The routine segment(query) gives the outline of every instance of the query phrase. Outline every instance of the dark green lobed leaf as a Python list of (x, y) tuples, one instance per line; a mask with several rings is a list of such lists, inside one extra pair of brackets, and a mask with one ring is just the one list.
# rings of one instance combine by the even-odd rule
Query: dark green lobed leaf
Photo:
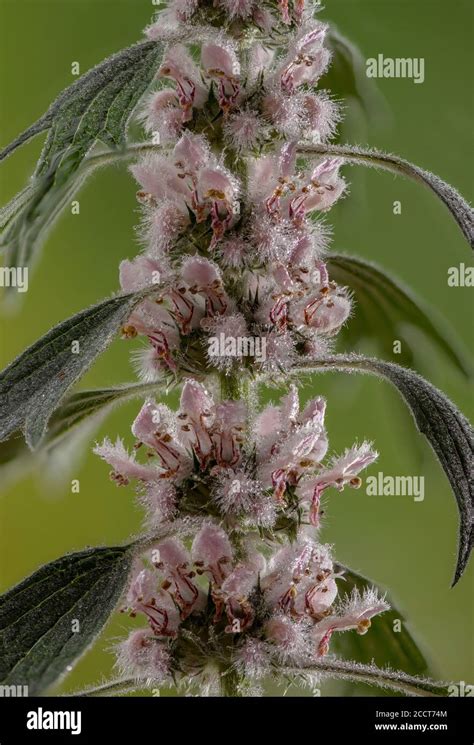
[[(29, 264), (36, 249), (59, 212), (81, 184), (86, 175), (77, 173), (82, 161), (97, 140), (115, 148), (124, 148), (128, 119), (154, 76), (162, 46), (148, 41), (137, 44), (110, 57), (66, 89), (37, 124), (50, 131), (30, 186), (13, 199), (2, 211), (2, 233), (0, 247), (7, 248), (5, 266), (24, 266)], [(5, 157), (15, 147), (11, 146), (2, 152)], [(28, 129), (32, 136), (42, 129)], [(17, 145), (26, 140), (19, 137)]]
[[(135, 85), (136, 96), (140, 94), (139, 81), (144, 79), (150, 83), (154, 73), (153, 65), (149, 64), (148, 75), (146, 62), (150, 64), (161, 48), (155, 41), (144, 41), (124, 49), (104, 60), (64, 90), (39, 119), (9, 145), (0, 152), (0, 160), (4, 159), (18, 147), (41, 132), (51, 128), (53, 130), (44, 149), (37, 168), (38, 173), (51, 165), (51, 157), (53, 153), (61, 152), (71, 144), (81, 119), (88, 109), (91, 103), (109, 83), (113, 82), (122, 72), (128, 72), (131, 81), (136, 78)], [(109, 135), (117, 140), (117, 144), (122, 142), (123, 134), (117, 130), (117, 115), (111, 121)], [(97, 133), (104, 129), (104, 120), (101, 116), (96, 123)], [(124, 117), (130, 114), (130, 109), (125, 109), (119, 123), (124, 124)], [(134, 96), (128, 98), (128, 105), (133, 104)], [(122, 94), (121, 99), (123, 103), (127, 103), (127, 97)]]
[(68, 396), (58, 408), (53, 413), (49, 422), (48, 429), (40, 445), (34, 453), (28, 448), (20, 430), (14, 433), (6, 440), (0, 442), (0, 476), (11, 473), (14, 465), (14, 473), (23, 474), (27, 464), (35, 465), (35, 455), (57, 453), (70, 438), (85, 427), (101, 418), (101, 414), (105, 414), (117, 404), (141, 396), (149, 395), (156, 391), (159, 386), (155, 383), (150, 384), (131, 384), (110, 388), (79, 391)]
[[(79, 313), (56, 326), (38, 341), (26, 350), (0, 374), (0, 440), (4, 439), (21, 427), (24, 429), (26, 441), (31, 448), (35, 448), (44, 436), (50, 416), (67, 390), (88, 368), (94, 360), (111, 342), (117, 331), (137, 304), (150, 292), (157, 288), (152, 287), (140, 292), (116, 296)], [(73, 353), (73, 342), (79, 342), (79, 353)]]
[[(2, 684), (28, 685), (30, 695), (37, 695), (53, 684), (90, 645), (103, 627), (119, 599), (129, 573), (132, 558), (129, 547), (114, 547), (89, 549), (62, 557), (44, 566), (0, 598), (0, 680)], [(73, 621), (79, 621), (79, 631), (74, 631)]]
[[(467, 377), (472, 377), (472, 366), (460, 344), (456, 339), (456, 335), (434, 311), (413, 294), (411, 290), (374, 263), (366, 261), (360, 258), (346, 255), (330, 254), (327, 261), (331, 278), (340, 284), (348, 286), (355, 292), (356, 304), (355, 316), (342, 331), (343, 339), (353, 347), (365, 338), (372, 338), (376, 329), (376, 342), (380, 344), (385, 354), (391, 355), (393, 351), (393, 340), (399, 338), (402, 330), (398, 325), (408, 322), (422, 331), (444, 351), (454, 365)], [(412, 364), (413, 356), (409, 342), (404, 338), (401, 352), (398, 357), (403, 364)], [(436, 326), (432, 321), (436, 317)]]
[(457, 583), (467, 564), (472, 548), (474, 537), (473, 524), (474, 518), (474, 432), (469, 422), (447, 397), (440, 391), (414, 371), (389, 362), (353, 354), (355, 355), (338, 355), (296, 367), (293, 372), (334, 370), (360, 372), (375, 374), (390, 381), (397, 389), (408, 405), (412, 413), (419, 431), (424, 434), (438, 458), (447, 476), (456, 499), (460, 518), (458, 558), (453, 581), (453, 585)]

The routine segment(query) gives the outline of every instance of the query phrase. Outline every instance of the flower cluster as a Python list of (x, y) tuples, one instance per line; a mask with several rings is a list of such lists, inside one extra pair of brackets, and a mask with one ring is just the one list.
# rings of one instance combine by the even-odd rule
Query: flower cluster
[[(353, 595), (337, 604), (339, 571), (335, 571), (329, 548), (313, 540), (320, 521), (320, 496), (328, 488), (360, 487), (359, 472), (378, 457), (367, 442), (324, 464), (328, 443), (324, 425), (325, 401), (318, 396), (301, 411), (295, 387), (276, 405), (267, 405), (253, 421), (243, 401), (225, 400), (217, 403), (201, 384), (191, 379), (184, 384), (178, 413), (148, 399), (131, 427), (137, 440), (131, 455), (120, 440), (114, 445), (106, 439), (95, 451), (113, 467), (111, 476), (120, 486), (136, 480), (152, 526), (197, 518), (203, 522), (188, 551), (183, 541), (172, 537), (156, 543), (149, 556), (137, 566), (125, 603), (131, 614), (145, 614), (151, 630), (134, 631), (120, 649), (121, 664), (136, 674), (164, 681), (171, 670), (180, 672), (186, 653), (181, 646), (179, 631), (182, 625), (199, 638), (211, 659), (210, 639), (227, 649), (230, 665), (252, 666), (255, 649), (261, 650), (263, 668), (268, 671), (273, 660), (326, 655), (333, 632), (355, 629), (362, 634), (368, 629), (370, 618), (388, 607), (372, 593)], [(279, 549), (268, 539), (286, 531), (292, 523), (294, 540)], [(137, 452), (143, 445), (147, 449), (143, 463), (138, 460)], [(197, 668), (210, 662), (205, 656), (196, 661)]]
[[(359, 473), (378, 456), (368, 442), (353, 446), (338, 457), (328, 458), (324, 399), (318, 396), (301, 409), (296, 386), (277, 404), (259, 408), (235, 397), (239, 384), (260, 378), (273, 380), (299, 363), (324, 356), (352, 310), (349, 293), (330, 279), (325, 258), (329, 233), (320, 217), (346, 192), (339, 159), (321, 157), (310, 163), (300, 153), (299, 143), (322, 143), (332, 136), (339, 116), (336, 102), (315, 87), (330, 62), (326, 25), (315, 21), (303, 0), (257, 3), (253, 0), (172, 0), (146, 34), (165, 43), (155, 89), (142, 106), (141, 117), (156, 146), (148, 147), (131, 170), (139, 185), (144, 252), (120, 265), (120, 286), (126, 292), (155, 287), (135, 309), (122, 329), (124, 337), (145, 336), (149, 343), (138, 355), (138, 373), (149, 383), (163, 378), (183, 383), (179, 411), (147, 399), (131, 428), (136, 441), (130, 453), (119, 438), (115, 444), (107, 439), (94, 451), (112, 466), (111, 478), (122, 487), (134, 481), (151, 530), (163, 537), (136, 563), (123, 610), (146, 617), (149, 628), (136, 630), (119, 646), (119, 664), (126, 673), (158, 682), (200, 680), (202, 693), (206, 682), (235, 680), (234, 694), (282, 665), (300, 665), (327, 655), (334, 631), (367, 632), (372, 617), (388, 607), (373, 591), (344, 592), (344, 571), (333, 562), (331, 548), (318, 542), (322, 496), (329, 488), (360, 487)], [(230, 398), (211, 393), (200, 381), (209, 375), (209, 386), (225, 385)], [(217, 353), (215, 340), (224, 342)]]
[[(156, 284), (156, 296), (143, 302), (123, 329), (124, 336), (147, 335), (151, 345), (140, 358), (139, 371), (146, 380), (156, 380), (166, 371), (176, 372), (178, 364), (190, 372), (202, 372), (208, 368), (229, 369), (229, 362), (224, 355), (209, 355), (210, 340), (221, 335), (225, 338), (251, 338), (265, 344), (266, 356), (257, 363), (262, 370), (286, 369), (299, 358), (314, 359), (328, 351), (330, 341), (348, 318), (352, 306), (348, 291), (330, 280), (323, 258), (328, 235), (320, 223), (309, 220), (310, 213), (328, 209), (342, 194), (345, 184), (338, 174), (340, 161), (322, 159), (308, 175), (297, 169), (295, 144), (284, 145), (280, 152), (249, 161), (245, 203), (241, 206), (239, 200), (241, 186), (229, 170), (219, 163), (202, 136), (186, 133), (175, 146), (171, 157), (158, 154), (149, 155), (132, 169), (142, 188), (138, 197), (145, 203), (147, 252), (120, 265), (121, 288), (130, 291)], [(234, 363), (255, 366), (257, 361), (234, 354)], [(248, 216), (241, 218), (242, 208)]]
[[(215, 370), (228, 373), (243, 368), (273, 375), (288, 368), (300, 358), (315, 359), (330, 351), (331, 341), (351, 313), (351, 301), (348, 291), (330, 280), (324, 259), (329, 233), (320, 217), (342, 196), (347, 185), (339, 173), (343, 160), (320, 158), (310, 164), (298, 156), (298, 142), (320, 143), (332, 136), (339, 116), (337, 104), (315, 87), (330, 62), (326, 24), (314, 21), (303, 3), (270, 3), (262, 9), (253, 3), (215, 3), (212, 9), (198, 2), (184, 3), (180, 0), (158, 15), (158, 22), (147, 30), (148, 36), (165, 41), (163, 60), (157, 74), (158, 89), (151, 93), (142, 107), (142, 121), (160, 147), (147, 152), (131, 169), (140, 187), (137, 197), (142, 206), (144, 254), (121, 264), (121, 286), (126, 291), (156, 284), (155, 300), (146, 300), (123, 329), (124, 336), (146, 335), (151, 343), (138, 356), (137, 369), (142, 378), (149, 381), (183, 372), (197, 374)], [(255, 27), (255, 16), (269, 11), (285, 33), (244, 33), (242, 25)], [(252, 349), (225, 354), (208, 351), (214, 339), (252, 339)], [(225, 22), (212, 26), (213, 12), (225, 14)], [(176, 28), (172, 34), (167, 25), (173, 16)], [(241, 34), (235, 28), (234, 20), (240, 19)], [(264, 349), (264, 354), (255, 354), (255, 348)], [(207, 17), (207, 25), (195, 19)]]
[[(155, 525), (178, 514), (213, 514), (232, 530), (237, 530), (241, 519), (249, 529), (272, 528), (283, 519), (293, 519), (298, 526), (307, 518), (314, 527), (319, 526), (321, 494), (329, 488), (360, 487), (359, 472), (376, 460), (377, 454), (367, 442), (348, 448), (344, 454), (324, 463), (329, 445), (324, 424), (326, 403), (322, 397), (314, 398), (301, 412), (296, 386), (277, 405), (267, 405), (253, 421), (244, 401), (223, 400), (217, 403), (200, 382), (188, 379), (183, 386), (179, 411), (175, 413), (165, 405), (147, 399), (131, 427), (136, 441), (131, 455), (119, 438), (115, 444), (107, 439), (94, 450), (112, 466), (111, 478), (120, 485), (127, 485), (131, 479), (138, 481), (143, 503), (147, 505), (151, 524)], [(146, 462), (142, 463), (136, 457), (141, 446), (146, 447)]]
[[(130, 674), (163, 683), (201, 675), (212, 666), (217, 675), (236, 669), (245, 679), (258, 680), (271, 672), (274, 667), (316, 660), (328, 653), (333, 633), (353, 630), (362, 635), (368, 631), (372, 617), (387, 610), (388, 604), (373, 591), (353, 592), (339, 601), (337, 578), (343, 583), (343, 574), (333, 563), (329, 547), (318, 543), (302, 533), (294, 543), (279, 549), (267, 562), (256, 545), (247, 544), (238, 557), (225, 531), (214, 522), (206, 521), (195, 536), (189, 551), (179, 538), (164, 539), (135, 569), (124, 607), (131, 615), (141, 614), (148, 620), (148, 627), (133, 631), (119, 647), (119, 665)], [(195, 653), (191, 656), (185, 640), (192, 640)]]
[(146, 130), (157, 135), (162, 145), (174, 143), (185, 130), (205, 130), (211, 139), (216, 139), (216, 132), (238, 154), (258, 153), (276, 140), (303, 139), (312, 142), (324, 141), (333, 134), (339, 118), (338, 106), (325, 91), (316, 91), (315, 86), (329, 64), (331, 54), (324, 44), (328, 26), (313, 21), (299, 28), (283, 52), (256, 39), (243, 44), (220, 30), (217, 34), (214, 28), (193, 29), (192, 44), (200, 44), (200, 60), (195, 61), (188, 42), (169, 43), (157, 77), (162, 87), (147, 98), (142, 110), (142, 117)]
[(211, 28), (215, 34), (216, 30), (227, 29), (234, 39), (242, 39), (250, 32), (250, 36), (260, 36), (271, 43), (286, 35), (289, 30), (298, 29), (318, 11), (320, 6), (319, 0), (312, 0), (308, 3), (304, 0), (267, 0), (263, 3), (256, 0), (215, 0), (211, 3), (207, 0), (168, 0), (166, 7), (158, 12), (156, 20), (146, 30), (147, 36), (152, 39), (174, 39), (188, 36), (190, 32), (194, 33), (202, 26)]

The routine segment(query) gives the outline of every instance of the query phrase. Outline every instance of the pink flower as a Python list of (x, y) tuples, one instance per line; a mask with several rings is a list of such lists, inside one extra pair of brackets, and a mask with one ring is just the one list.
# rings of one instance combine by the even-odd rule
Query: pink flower
[(155, 466), (143, 465), (136, 461), (135, 452), (131, 455), (127, 451), (122, 441), (119, 437), (114, 445), (109, 438), (105, 438), (102, 444), (94, 447), (93, 452), (112, 466), (111, 478), (120, 486), (124, 486), (128, 485), (130, 479), (136, 479), (145, 482), (155, 482), (161, 477), (161, 470)]
[(304, 653), (306, 646), (305, 635), (306, 627), (301, 623), (297, 623), (288, 616), (281, 612), (278, 612), (266, 622), (264, 629), (266, 639), (275, 645), (281, 657), (296, 657)]
[(330, 640), (334, 631), (345, 631), (353, 629), (362, 635), (367, 632), (371, 624), (371, 618), (389, 609), (389, 605), (383, 598), (379, 598), (375, 590), (369, 589), (361, 594), (355, 589), (340, 609), (337, 615), (328, 616), (316, 624), (312, 633), (312, 637), (317, 647), (317, 656), (323, 656), (328, 653)]
[(291, 94), (298, 87), (304, 84), (312, 84), (316, 83), (328, 66), (332, 54), (323, 46), (328, 27), (324, 24), (318, 24), (307, 28), (303, 28), (290, 49), (288, 54), (281, 67), (276, 74), (284, 91)]
[(201, 63), (205, 71), (208, 75), (220, 78), (224, 77), (230, 79), (239, 75), (240, 71), (240, 65), (235, 51), (228, 42), (227, 45), (210, 42), (202, 44), (201, 51)]
[(160, 461), (162, 470), (161, 478), (181, 479), (187, 476), (191, 467), (191, 459), (177, 439), (176, 425), (171, 411), (162, 405), (157, 406), (154, 401), (149, 399), (145, 403), (132, 425), (132, 431), (139, 442), (148, 445)]
[[(132, 313), (122, 331), (124, 337), (134, 337), (138, 332), (147, 336), (153, 348), (152, 353), (141, 354), (139, 358), (140, 373), (145, 380), (151, 381), (157, 379), (161, 367), (173, 370), (175, 369), (172, 353), (179, 345), (179, 334), (174, 321), (165, 307), (148, 298), (142, 302)], [(164, 265), (151, 258), (143, 256), (138, 256), (132, 261), (123, 261), (120, 265), (120, 280), (122, 289), (128, 292), (138, 290), (156, 283), (159, 288), (169, 275)]]
[(216, 406), (213, 400), (201, 385), (195, 381), (188, 380), (183, 387), (181, 398), (180, 412), (178, 416), (180, 423), (180, 438), (186, 447), (191, 447), (202, 469), (206, 468), (212, 457), (219, 467), (227, 467), (235, 465), (240, 460), (240, 451), (239, 444), (246, 417), (246, 411), (243, 402), (224, 401)]
[(242, 401), (223, 401), (216, 405), (214, 422), (212, 430), (212, 434), (215, 458), (218, 465), (228, 467), (236, 465), (240, 459), (240, 443), (242, 440), (242, 434), (246, 424), (247, 414), (245, 403)]
[(163, 522), (171, 519), (175, 516), (177, 509), (177, 496), (175, 486), (168, 480), (163, 480), (148, 484), (140, 499), (141, 503), (145, 506), (148, 514), (148, 523), (152, 529)]
[(199, 4), (199, 0), (170, 0), (166, 8), (162, 9), (157, 16), (157, 21), (146, 28), (145, 32), (148, 38), (154, 40), (162, 40), (167, 39), (174, 40), (182, 25), (188, 23), (198, 8)]
[(150, 679), (156, 683), (164, 683), (171, 679), (170, 675), (171, 655), (166, 645), (159, 641), (146, 630), (138, 629), (131, 632), (127, 639), (120, 643), (117, 648), (117, 662), (118, 666), (124, 674), (132, 674), (135, 678)]
[(294, 310), (295, 321), (300, 324), (304, 324), (323, 333), (332, 335), (337, 332), (346, 321), (350, 314), (352, 306), (351, 301), (345, 289), (336, 287), (335, 288), (324, 285), (316, 295), (311, 298), (306, 298), (301, 302), (295, 305)]
[(334, 577), (333, 566), (328, 547), (317, 544), (308, 539), (301, 538), (294, 544), (283, 548), (275, 554), (271, 561), (268, 574), (263, 578), (261, 583), (267, 602), (271, 607), (297, 619), (308, 617), (317, 620), (332, 606), (338, 592)]
[(288, 206), (289, 217), (297, 224), (301, 223), (306, 214), (316, 209), (320, 210), (327, 210), (337, 201), (344, 191), (346, 184), (338, 175), (338, 170), (343, 161), (335, 159), (326, 159), (317, 165), (312, 172), (309, 182), (304, 184), (292, 197), (289, 201)]
[(172, 202), (181, 212), (185, 217), (187, 213), (186, 208), (187, 201), (190, 197), (190, 190), (183, 179), (179, 177), (179, 171), (171, 161), (163, 156), (154, 153), (146, 156), (136, 165), (132, 165), (130, 169), (144, 191), (139, 192), (139, 197), (153, 207), (165, 202)]
[(289, 270), (292, 277), (299, 283), (314, 286), (314, 284), (322, 285), (328, 283), (329, 279), (324, 264), (320, 261), (327, 249), (329, 236), (327, 227), (319, 222), (312, 224), (310, 229), (306, 229), (300, 233), (294, 249), (290, 257), (289, 266)]
[(184, 171), (188, 171), (192, 173), (198, 172), (200, 168), (205, 167), (211, 159), (209, 146), (204, 137), (186, 132), (176, 145), (173, 151), (175, 166)]
[(336, 202), (343, 193), (346, 187), (344, 180), (339, 177), (339, 168), (343, 163), (342, 159), (333, 159), (329, 158), (322, 161), (315, 167), (311, 176), (310, 184), (306, 186), (307, 191), (302, 191), (296, 198), (292, 200), (290, 207), (290, 216), (294, 219), (298, 216), (302, 216), (315, 209), (322, 210), (327, 210)]
[(337, 104), (333, 101), (323, 92), (318, 94), (307, 94), (302, 97), (302, 103), (304, 114), (304, 130), (302, 134), (317, 141), (326, 141), (332, 137), (340, 118), (339, 108)]
[(329, 487), (333, 487), (341, 492), (346, 484), (354, 488), (360, 488), (361, 480), (358, 476), (359, 472), (377, 459), (378, 453), (372, 448), (370, 443), (366, 442), (346, 450), (342, 456), (334, 458), (329, 468), (321, 470), (317, 476), (301, 481), (296, 490), (303, 501), (311, 501), (310, 517), (313, 525), (318, 525), (319, 519), (319, 507), (321, 494)]
[(197, 255), (187, 258), (182, 264), (180, 273), (183, 280), (187, 284), (192, 295), (203, 295), (205, 299), (205, 304), (206, 316), (211, 317), (222, 314), (227, 310), (230, 301), (224, 290), (221, 273), (217, 265)]
[(220, 0), (219, 4), (225, 9), (228, 14), (230, 19), (238, 18), (247, 19), (252, 15), (255, 7), (255, 0)]
[(200, 591), (193, 581), (195, 573), (191, 567), (191, 557), (181, 542), (173, 538), (169, 538), (159, 543), (152, 553), (152, 557), (155, 567), (161, 571), (165, 581), (162, 587), (168, 591), (180, 610), (180, 616), (183, 621), (195, 608), (200, 596)]
[(185, 446), (193, 450), (202, 468), (206, 466), (212, 454), (213, 444), (209, 431), (214, 421), (215, 416), (214, 403), (202, 385), (189, 379), (183, 386), (178, 417), (180, 423), (179, 432), (181, 441)]
[(180, 617), (177, 608), (170, 595), (163, 590), (157, 590), (157, 579), (152, 571), (142, 568), (138, 563), (127, 595), (127, 608), (133, 618), (137, 612), (143, 613), (147, 618), (149, 624), (155, 636), (175, 637), (180, 623)]
[(182, 129), (183, 121), (182, 112), (180, 108), (178, 95), (174, 90), (167, 88), (156, 92), (147, 98), (141, 115), (146, 131), (159, 134), (159, 143), (163, 145), (176, 141)]
[(158, 286), (163, 282), (168, 273), (167, 269), (163, 263), (146, 256), (137, 256), (133, 261), (125, 260), (120, 263), (120, 282), (122, 290), (126, 292), (133, 292), (154, 284)]
[[(149, 254), (159, 257), (160, 259), (169, 252), (172, 247), (186, 228), (189, 220), (189, 214), (184, 214), (181, 205), (175, 200), (166, 199), (157, 206), (153, 206), (145, 216), (143, 235), (146, 242)], [(145, 203), (145, 207), (149, 206)]]
[(225, 126), (225, 134), (231, 145), (238, 153), (247, 153), (256, 147), (260, 139), (266, 137), (266, 129), (257, 112), (250, 110), (241, 110), (230, 115), (227, 119)]
[(280, 151), (274, 154), (252, 159), (249, 164), (248, 188), (251, 199), (263, 201), (268, 196), (269, 190), (269, 186), (276, 185), (280, 180), (284, 180), (293, 174), (296, 161), (296, 148), (294, 144), (288, 144), (281, 147)]
[(183, 45), (176, 45), (169, 48), (166, 53), (159, 71), (159, 75), (174, 80), (176, 84), (176, 92), (182, 111), (182, 122), (188, 122), (192, 117), (192, 109), (195, 107), (199, 108), (203, 106), (207, 99), (208, 95), (208, 90), (202, 83), (199, 69), (186, 49)]
[(131, 167), (131, 171), (142, 187), (143, 191), (138, 194), (151, 209), (167, 204), (168, 214), (171, 204), (174, 208), (171, 221), (169, 213), (167, 219), (170, 224), (169, 237), (163, 242), (166, 246), (176, 228), (183, 230), (190, 221), (189, 216), (190, 211), (194, 213), (197, 222), (202, 222), (210, 218), (213, 232), (212, 247), (233, 224), (239, 212), (239, 204), (237, 200), (239, 189), (237, 181), (228, 170), (221, 166), (210, 153), (207, 143), (201, 136), (185, 133), (176, 145), (173, 152), (173, 160), (155, 154), (146, 156), (139, 164)]
[(249, 597), (258, 580), (258, 569), (248, 561), (237, 565), (214, 593), (214, 599), (217, 604), (217, 613), (219, 613), (221, 602), (224, 607), (229, 624), (224, 630), (228, 633), (241, 633), (247, 630), (252, 624), (255, 616), (253, 608), (249, 601)]
[(340, 159), (324, 159), (315, 166), (310, 176), (301, 173), (295, 175), (295, 164), (296, 148), (294, 144), (283, 146), (279, 155), (267, 156), (251, 161), (249, 173), (249, 189), (252, 199), (261, 203), (261, 207), (275, 223), (287, 222), (295, 228), (305, 227), (305, 217), (314, 210), (327, 211), (344, 192), (346, 185), (344, 180), (339, 177), (339, 168), (344, 162)]
[[(272, 63), (275, 57), (275, 50), (265, 45), (259, 41), (255, 41), (251, 46), (249, 52), (249, 58), (248, 67), (246, 71), (247, 75), (247, 85), (250, 89), (255, 85), (260, 77), (265, 77), (265, 74), (269, 72)], [(265, 11), (262, 12), (262, 20), (264, 20)]]
[(276, 500), (282, 500), (288, 487), (295, 487), (308, 468), (314, 468), (326, 453), (328, 445), (324, 424), (325, 403), (322, 398), (313, 399), (300, 414), (296, 388), (292, 387), (288, 396), (284, 397), (279, 407), (267, 406), (256, 420), (255, 429), (257, 440), (257, 458), (259, 478), (265, 486), (272, 486)]
[(240, 84), (239, 80), (240, 66), (236, 53), (230, 44), (218, 44), (209, 42), (202, 45), (201, 50), (201, 61), (205, 74), (217, 82), (217, 98), (221, 108), (225, 115), (235, 105), (240, 91)]
[(230, 573), (233, 556), (233, 551), (227, 535), (220, 527), (213, 523), (207, 522), (200, 530), (194, 539), (192, 546), (192, 554), (193, 560), (199, 574), (207, 573), (218, 588)]

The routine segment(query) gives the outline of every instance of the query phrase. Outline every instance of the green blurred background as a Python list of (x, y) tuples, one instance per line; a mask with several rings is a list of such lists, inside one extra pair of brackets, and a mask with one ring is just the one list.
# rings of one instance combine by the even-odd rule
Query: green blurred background
[[(457, 510), (446, 479), (426, 442), (416, 435), (412, 419), (395, 392), (382, 381), (338, 374), (320, 376), (303, 387), (304, 395), (324, 394), (328, 399), (328, 425), (331, 447), (337, 453), (357, 439), (373, 439), (382, 456), (370, 473), (425, 475), (425, 501), (416, 503), (409, 497), (372, 497), (349, 490), (329, 497), (323, 539), (334, 544), (337, 558), (391, 590), (441, 679), (469, 681), (473, 665), (473, 564), (455, 589), (450, 589), (457, 544)], [(365, 57), (425, 57), (425, 83), (393, 79), (378, 81), (391, 113), (366, 122), (357, 106), (349, 105), (343, 140), (393, 151), (440, 175), (472, 200), (473, 190), (470, 129), (473, 121), (473, 99), (471, 94), (473, 10), (469, 0), (329, 0), (321, 16), (331, 20), (362, 49)], [(139, 39), (154, 10), (151, 0), (0, 0), (0, 40), (1, 144), (6, 144), (45, 110), (53, 98), (72, 81), (71, 63), (78, 60), (82, 73), (109, 54)], [(375, 260), (394, 272), (444, 315), (463, 342), (472, 349), (472, 289), (447, 286), (447, 267), (471, 262), (468, 249), (447, 211), (426, 189), (384, 173), (353, 168), (345, 172), (351, 183), (351, 196), (329, 214), (334, 228), (334, 248)], [(80, 194), (80, 215), (64, 214), (49, 237), (20, 313), (0, 319), (0, 363), (2, 368), (54, 324), (117, 290), (118, 261), (139, 251), (133, 228), (138, 220), (134, 184), (123, 166), (99, 172)], [(139, 529), (141, 520), (131, 488), (118, 490), (108, 479), (108, 467), (88, 451), (75, 467), (72, 477), (80, 480), (80, 493), (71, 493), (70, 483), (44, 483), (36, 473), (3, 485), (0, 497), (0, 590), (4, 590), (44, 563), (68, 551), (104, 543), (115, 544)], [(436, 350), (420, 342), (417, 346), (416, 366), (459, 405), (466, 414), (472, 414), (470, 387)], [(81, 659), (60, 690), (71, 690), (104, 677), (114, 660), (107, 650), (128, 621), (116, 616), (94, 648)], [(116, 341), (81, 382), (81, 387), (100, 387), (133, 379), (128, 343)], [(22, 188), (42, 147), (40, 137), (13, 155), (0, 169), (2, 204)], [(94, 437), (125, 435), (140, 403), (131, 402), (111, 414)], [(402, 201), (402, 215), (393, 215), (393, 201)]]

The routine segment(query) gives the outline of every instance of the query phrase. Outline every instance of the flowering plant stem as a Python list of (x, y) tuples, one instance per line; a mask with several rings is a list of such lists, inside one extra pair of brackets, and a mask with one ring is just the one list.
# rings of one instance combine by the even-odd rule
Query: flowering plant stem
[[(442, 393), (411, 370), (380, 360), (334, 353), (335, 338), (350, 318), (354, 300), (348, 285), (335, 282), (327, 255), (329, 232), (324, 217), (347, 190), (342, 168), (353, 163), (381, 167), (424, 183), (445, 203), (469, 242), (473, 239), (473, 211), (457, 191), (423, 169), (377, 151), (331, 144), (342, 112), (330, 92), (316, 88), (332, 57), (330, 26), (315, 19), (318, 3), (303, 1), (169, 0), (146, 31), (147, 40), (110, 57), (65, 91), (42, 118), (0, 154), (0, 160), (37, 132), (51, 131), (30, 185), (0, 213), (9, 262), (27, 264), (53, 220), (92, 171), (117, 161), (130, 161), (142, 217), (139, 234), (144, 252), (119, 264), (121, 293), (65, 320), (29, 348), (0, 375), (0, 437), (17, 436), (20, 427), (31, 450), (49, 445), (85, 417), (139, 392), (148, 394), (131, 427), (133, 443), (105, 438), (93, 451), (109, 465), (111, 478), (121, 489), (135, 482), (147, 532), (125, 546), (90, 549), (51, 562), (0, 599), (0, 681), (9, 684), (28, 682), (36, 693), (51, 685), (98, 633), (120, 597), (120, 611), (144, 621), (116, 646), (119, 678), (83, 691), (81, 695), (115, 695), (167, 685), (197, 695), (250, 696), (263, 695), (267, 678), (317, 689), (327, 677), (371, 684), (409, 695), (444, 696), (445, 686), (421, 677), (428, 665), (406, 628), (393, 635), (388, 597), (369, 581), (335, 561), (332, 546), (321, 541), (326, 499), (331, 493), (362, 487), (362, 475), (379, 457), (372, 443), (362, 440), (330, 458), (323, 396), (301, 403), (297, 386), (306, 373), (333, 370), (369, 372), (386, 378), (399, 390), (439, 459), (453, 488), (460, 514), (460, 543), (454, 582), (458, 582), (469, 558), (472, 531), (472, 431), (466, 419)], [(63, 396), (120, 330), (123, 340), (142, 342), (132, 359), (143, 385), (83, 392), (59, 405)], [(338, 637), (365, 640), (373, 622), (381, 667), (338, 658)], [(132, 143), (127, 138), (127, 121), (146, 90), (138, 114), (150, 140)], [(403, 303), (407, 296), (377, 271), (358, 262), (359, 278), (376, 278)], [(279, 402), (260, 405), (258, 386), (287, 386)], [(151, 397), (178, 386), (182, 389), (178, 411)], [(394, 657), (410, 667), (405, 673), (388, 668)], [(408, 297), (408, 311), (422, 325), (415, 302)], [(23, 629), (38, 608), (45, 609), (27, 631)], [(79, 623), (82, 636), (71, 635), (71, 620)], [(111, 149), (93, 151), (98, 140)]]

